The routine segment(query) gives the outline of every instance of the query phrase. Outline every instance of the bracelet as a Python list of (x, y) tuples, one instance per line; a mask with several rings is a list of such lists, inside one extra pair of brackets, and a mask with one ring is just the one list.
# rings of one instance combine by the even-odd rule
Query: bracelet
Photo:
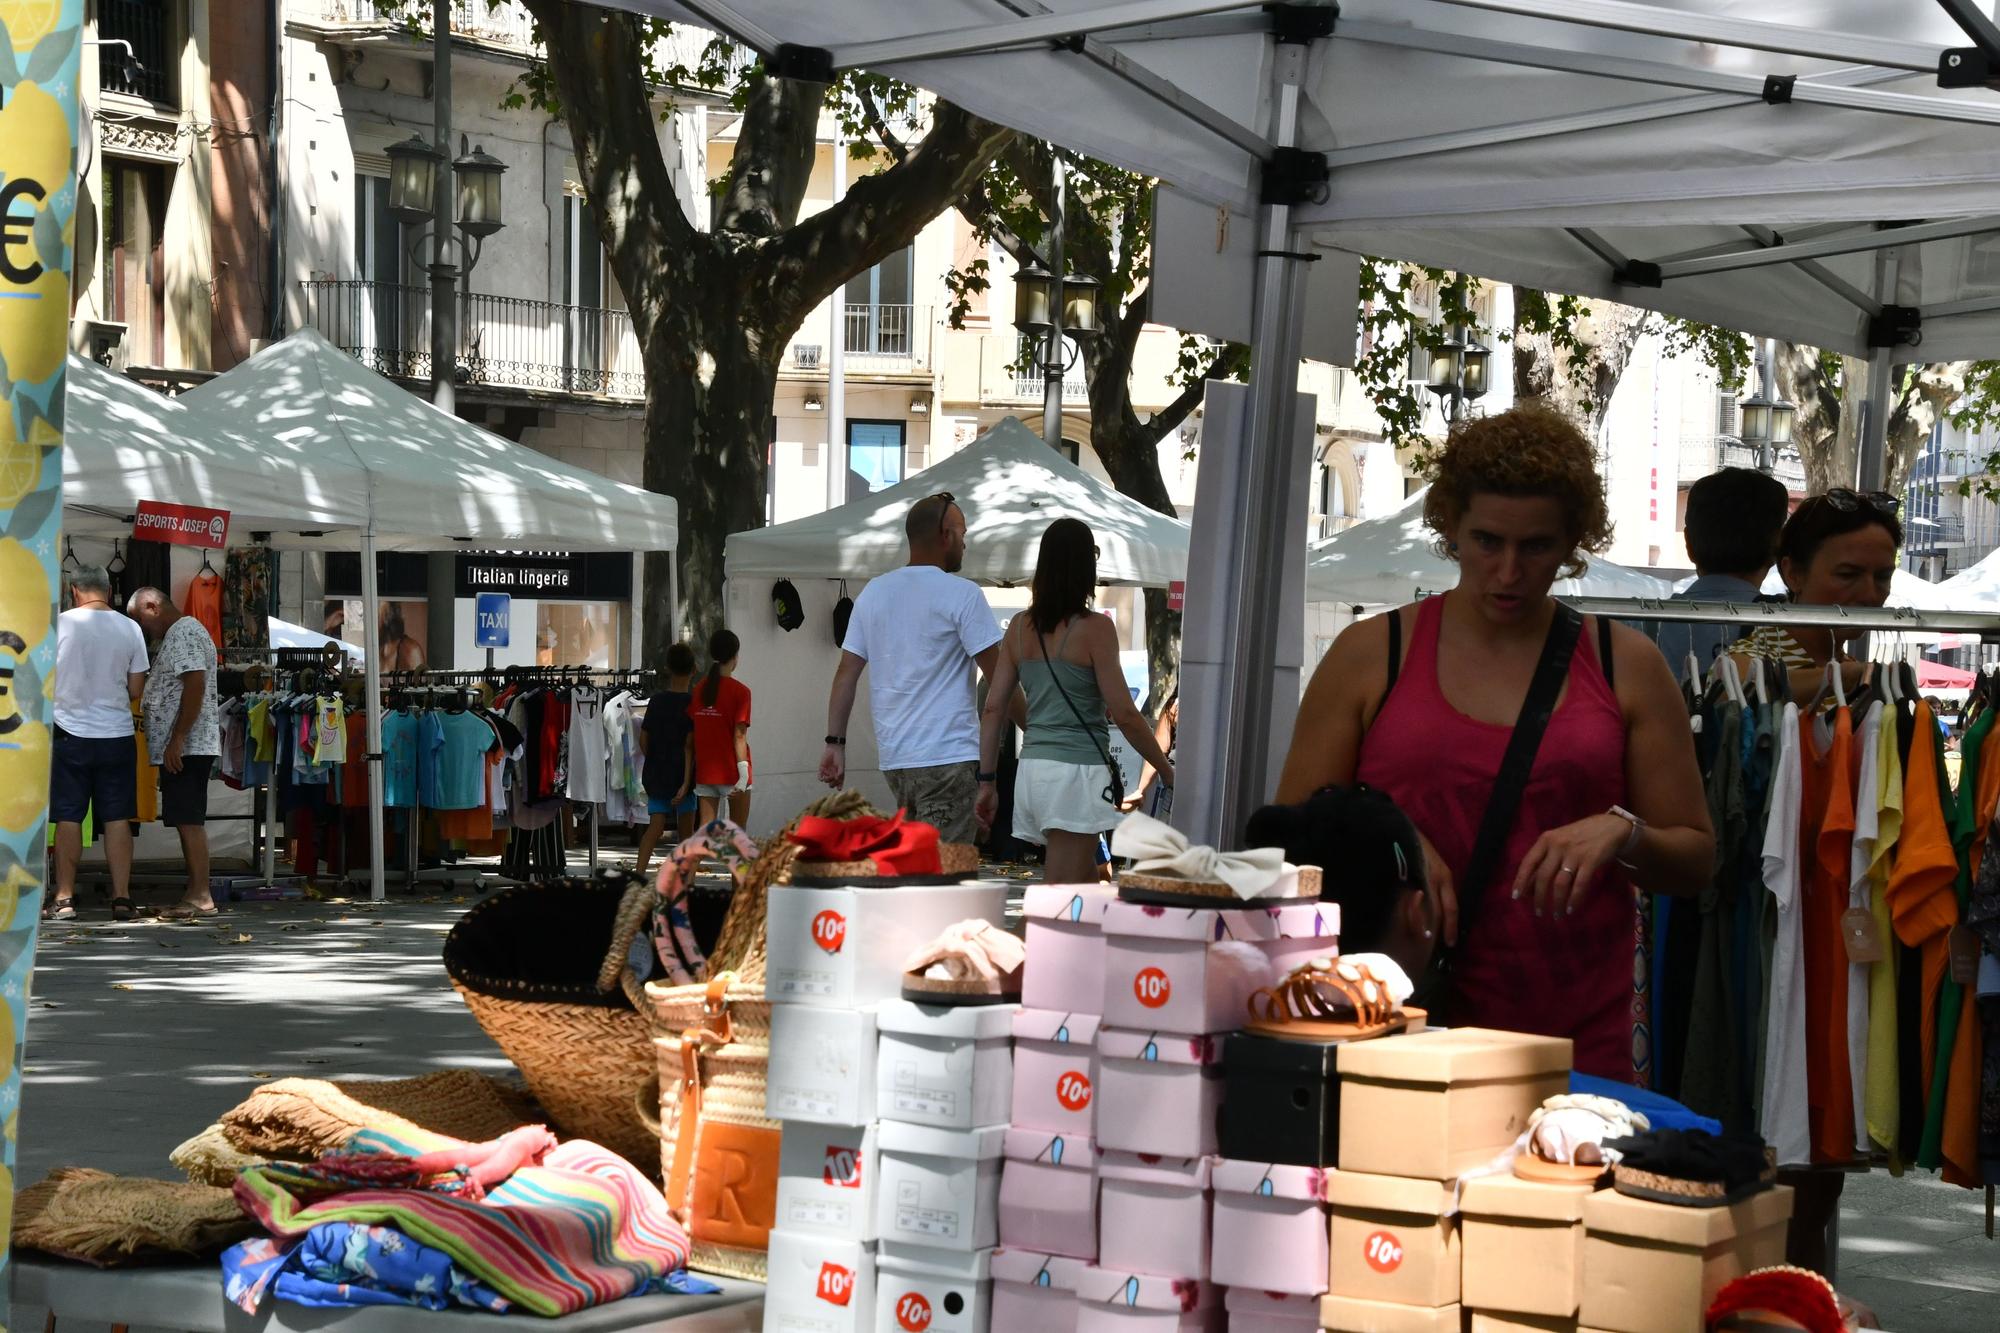
[(1615, 805), (1606, 812), (1626, 820), (1632, 825), (1628, 836), (1618, 852), (1614, 855), (1614, 859), (1620, 866), (1630, 870), (1636, 870), (1630, 859), (1643, 833), (1648, 826), (1645, 820), (1621, 806)]
[(846, 736), (827, 735), (825, 738), (825, 745), (844, 747), (847, 742)]
[(997, 783), (998, 776), (997, 772), (977, 772), (975, 775), (977, 783)]

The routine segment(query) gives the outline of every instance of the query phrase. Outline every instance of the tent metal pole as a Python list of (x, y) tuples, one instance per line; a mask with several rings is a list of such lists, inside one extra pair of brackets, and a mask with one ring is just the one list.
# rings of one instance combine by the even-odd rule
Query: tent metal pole
[(864, 67), (875, 69), (894, 63), (982, 53), (1009, 48), (1044, 44), (1082, 35), (1186, 17), (1262, 8), (1258, 0), (1129, 0), (1073, 12), (1049, 14), (999, 23), (924, 33), (893, 39), (833, 46), (830, 54), (836, 71)]
[(1735, 253), (1667, 262), (1660, 265), (1661, 277), (1666, 280), (1747, 269), (1839, 255), (1861, 253), (1926, 242), (2000, 232), (2000, 216), (1982, 216), (1895, 227), (1882, 227), (1866, 232), (1774, 246), (1754, 246)]
[(1943, 48), (1868, 35), (1828, 32), (1789, 24), (1706, 14), (1618, 0), (1442, 0), (1446, 4), (1539, 19), (1754, 50), (1899, 68), (1925, 74), (1935, 74)]
[[(1886, 431), (1895, 378), (1894, 356), (1896, 347), (1876, 347), (1870, 356), (1866, 406), (1861, 428), (1857, 475), (1858, 488), (1865, 492), (1882, 489), (1886, 475)], [(1900, 251), (1889, 248), (1876, 254), (1876, 295), (1885, 304), (1894, 304), (1900, 272)]]
[[(1293, 465), (1299, 353), (1307, 256), (1293, 249), (1292, 205), (1274, 201), (1259, 206), (1252, 334), (1254, 362), (1243, 438), (1228, 443), (1239, 479), (1229, 511), (1213, 518), (1237, 535), (1234, 567), (1220, 570), (1206, 591), (1227, 598), (1215, 693), (1203, 703), (1219, 713), (1214, 755), (1202, 758), (1217, 788), (1200, 815), (1212, 812), (1213, 826), (1185, 828), (1192, 840), (1232, 846), (1246, 816), (1273, 793), (1273, 682), (1279, 657), (1272, 627), (1283, 622), (1280, 603), (1287, 581), (1281, 577), (1290, 533), (1301, 516), (1282, 501), (1294, 492), (1286, 473)], [(1307, 48), (1300, 45), (1276, 46), (1274, 143), (1286, 147), (1297, 144)]]
[(360, 567), (364, 608), (365, 706), (367, 735), (366, 758), (369, 774), (370, 899), (379, 902), (386, 898), (384, 855), (385, 829), (385, 777), (382, 730), (380, 639), (375, 539), (372, 532), (364, 532), (360, 539)]

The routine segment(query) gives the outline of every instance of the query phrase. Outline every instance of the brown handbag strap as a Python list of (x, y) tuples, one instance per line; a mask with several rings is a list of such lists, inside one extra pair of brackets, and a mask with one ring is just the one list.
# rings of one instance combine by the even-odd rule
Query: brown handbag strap
[(733, 1026), (727, 1004), (727, 991), (736, 976), (726, 971), (707, 981), (701, 1026), (686, 1028), (681, 1035), (681, 1075), (680, 1106), (676, 1126), (673, 1160), (667, 1173), (665, 1196), (677, 1212), (684, 1214), (692, 1203), (692, 1177), (698, 1143), (702, 1095), (700, 1057), (703, 1046), (724, 1046), (733, 1038)]

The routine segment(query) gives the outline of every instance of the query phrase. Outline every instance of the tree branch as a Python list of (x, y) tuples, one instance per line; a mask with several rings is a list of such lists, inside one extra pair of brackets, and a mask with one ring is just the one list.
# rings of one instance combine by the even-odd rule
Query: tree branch
[(909, 148), (890, 128), (881, 112), (872, 90), (865, 86), (856, 87), (856, 96), (862, 110), (864, 119), (879, 141), (891, 155), (894, 161), (900, 163), (908, 157)]
[(1204, 400), (1207, 381), (1214, 379), (1226, 379), (1236, 372), (1242, 349), (1226, 346), (1219, 350), (1209, 368), (1200, 378), (1190, 381), (1173, 400), (1149, 418), (1147, 428), (1155, 432), (1155, 439), (1162, 439), (1176, 430)]
[(792, 326), (828, 292), (911, 242), (921, 227), (963, 195), (1012, 136), (1009, 130), (976, 117), (947, 102), (934, 104), (930, 130), (905, 159), (852, 185), (841, 201), (773, 237), (763, 251), (758, 282), (782, 305)]
[(825, 101), (828, 86), (760, 74), (747, 78), (746, 104), (734, 153), (724, 186), (712, 209), (712, 229), (718, 233), (736, 233), (755, 238), (773, 236), (794, 225), (808, 186), (816, 155), (819, 112)]

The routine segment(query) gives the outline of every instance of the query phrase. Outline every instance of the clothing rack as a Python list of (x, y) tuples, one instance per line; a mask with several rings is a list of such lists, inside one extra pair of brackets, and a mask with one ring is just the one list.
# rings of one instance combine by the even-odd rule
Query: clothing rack
[(1557, 599), (1581, 613), (1628, 620), (1649, 620), (1713, 624), (1740, 623), (1752, 628), (1763, 625), (1853, 629), (1857, 631), (1918, 632), (1975, 636), (1985, 643), (2000, 643), (2000, 613), (1932, 611), (1909, 607), (1870, 608), (1808, 605), (1780, 602), (1743, 602), (1565, 596)]
[[(272, 686), (304, 692), (317, 692), (330, 681), (333, 692), (339, 691), (346, 663), (344, 651), (330, 645), (324, 650), (269, 648), (261, 650), (238, 650), (218, 656), (218, 686), (223, 672), (242, 672), (246, 689), (252, 688), (249, 678), (258, 672), (270, 676)], [(277, 783), (263, 782), (263, 808), (255, 840), (262, 844), (258, 857), (261, 879), (258, 887), (268, 890), (276, 887), (281, 879), (276, 873), (277, 850), (281, 825), (277, 808)], [(304, 878), (296, 872), (282, 878), (287, 884)], [(212, 818), (258, 818), (254, 816), (221, 816)]]

